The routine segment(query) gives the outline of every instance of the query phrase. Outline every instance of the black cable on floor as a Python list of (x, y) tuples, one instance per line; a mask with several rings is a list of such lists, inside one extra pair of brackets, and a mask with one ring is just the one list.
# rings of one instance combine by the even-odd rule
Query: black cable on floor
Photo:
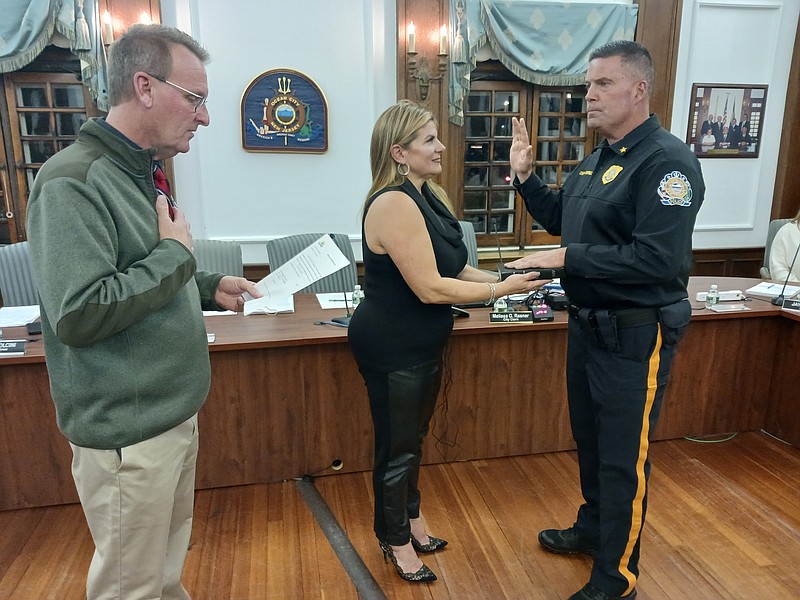
[(356, 588), (359, 595), (363, 600), (387, 600), (387, 598), (346, 535), (327, 504), (314, 485), (314, 478), (307, 475), (297, 481), (298, 488), (312, 514), (325, 535)]

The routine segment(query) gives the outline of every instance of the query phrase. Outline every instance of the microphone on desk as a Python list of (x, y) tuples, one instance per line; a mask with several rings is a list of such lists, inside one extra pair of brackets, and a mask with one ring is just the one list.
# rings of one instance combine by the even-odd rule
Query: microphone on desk
[(348, 326), (352, 316), (350, 310), (349, 312), (349, 307), (347, 297), (347, 292), (343, 292), (345, 304), (346, 312), (346, 316), (332, 318), (331, 321), (337, 323), (346, 327)]
[(784, 294), (794, 266), (798, 256), (798, 252), (800, 252), (800, 243), (799, 243), (792, 261), (781, 291), (779, 295), (771, 300), (771, 304), (778, 306), (782, 306), (785, 299)]

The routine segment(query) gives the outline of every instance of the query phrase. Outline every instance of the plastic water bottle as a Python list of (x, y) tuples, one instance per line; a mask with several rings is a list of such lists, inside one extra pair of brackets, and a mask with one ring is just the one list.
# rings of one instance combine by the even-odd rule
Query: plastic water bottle
[(499, 297), (494, 303), (493, 308), (493, 312), (506, 312), (508, 308), (508, 303), (504, 297)]
[(706, 294), (705, 307), (710, 308), (719, 303), (719, 297), (720, 297), (717, 285), (712, 283), (709, 290)]
[(365, 297), (365, 293), (364, 292), (358, 283), (354, 288), (352, 295), (352, 303), (353, 309), (354, 311)]

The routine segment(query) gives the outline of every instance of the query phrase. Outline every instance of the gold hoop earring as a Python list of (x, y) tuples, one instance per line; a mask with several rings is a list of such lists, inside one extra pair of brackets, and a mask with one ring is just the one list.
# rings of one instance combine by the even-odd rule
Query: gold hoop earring
[[(397, 166), (397, 171), (400, 176), (405, 177), (409, 174), (410, 170), (410, 169), (409, 165), (400, 163), (398, 163)], [(402, 168), (405, 167), (405, 169)]]

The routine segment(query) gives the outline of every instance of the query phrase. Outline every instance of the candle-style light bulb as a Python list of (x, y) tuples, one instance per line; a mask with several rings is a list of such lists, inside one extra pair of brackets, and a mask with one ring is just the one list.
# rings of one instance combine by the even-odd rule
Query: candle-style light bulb
[(112, 44), (114, 40), (112, 19), (110, 13), (106, 10), (103, 15), (103, 25), (104, 41), (106, 45)]
[(447, 27), (443, 25), (440, 29), (440, 35), (439, 54), (443, 55), (447, 54), (447, 44), (448, 38)]
[(140, 15), (139, 22), (139, 23), (144, 24), (152, 24), (153, 22), (148, 12), (146, 11), (142, 11)]
[(412, 20), (408, 26), (408, 52), (411, 53), (415, 52), (415, 26)]

